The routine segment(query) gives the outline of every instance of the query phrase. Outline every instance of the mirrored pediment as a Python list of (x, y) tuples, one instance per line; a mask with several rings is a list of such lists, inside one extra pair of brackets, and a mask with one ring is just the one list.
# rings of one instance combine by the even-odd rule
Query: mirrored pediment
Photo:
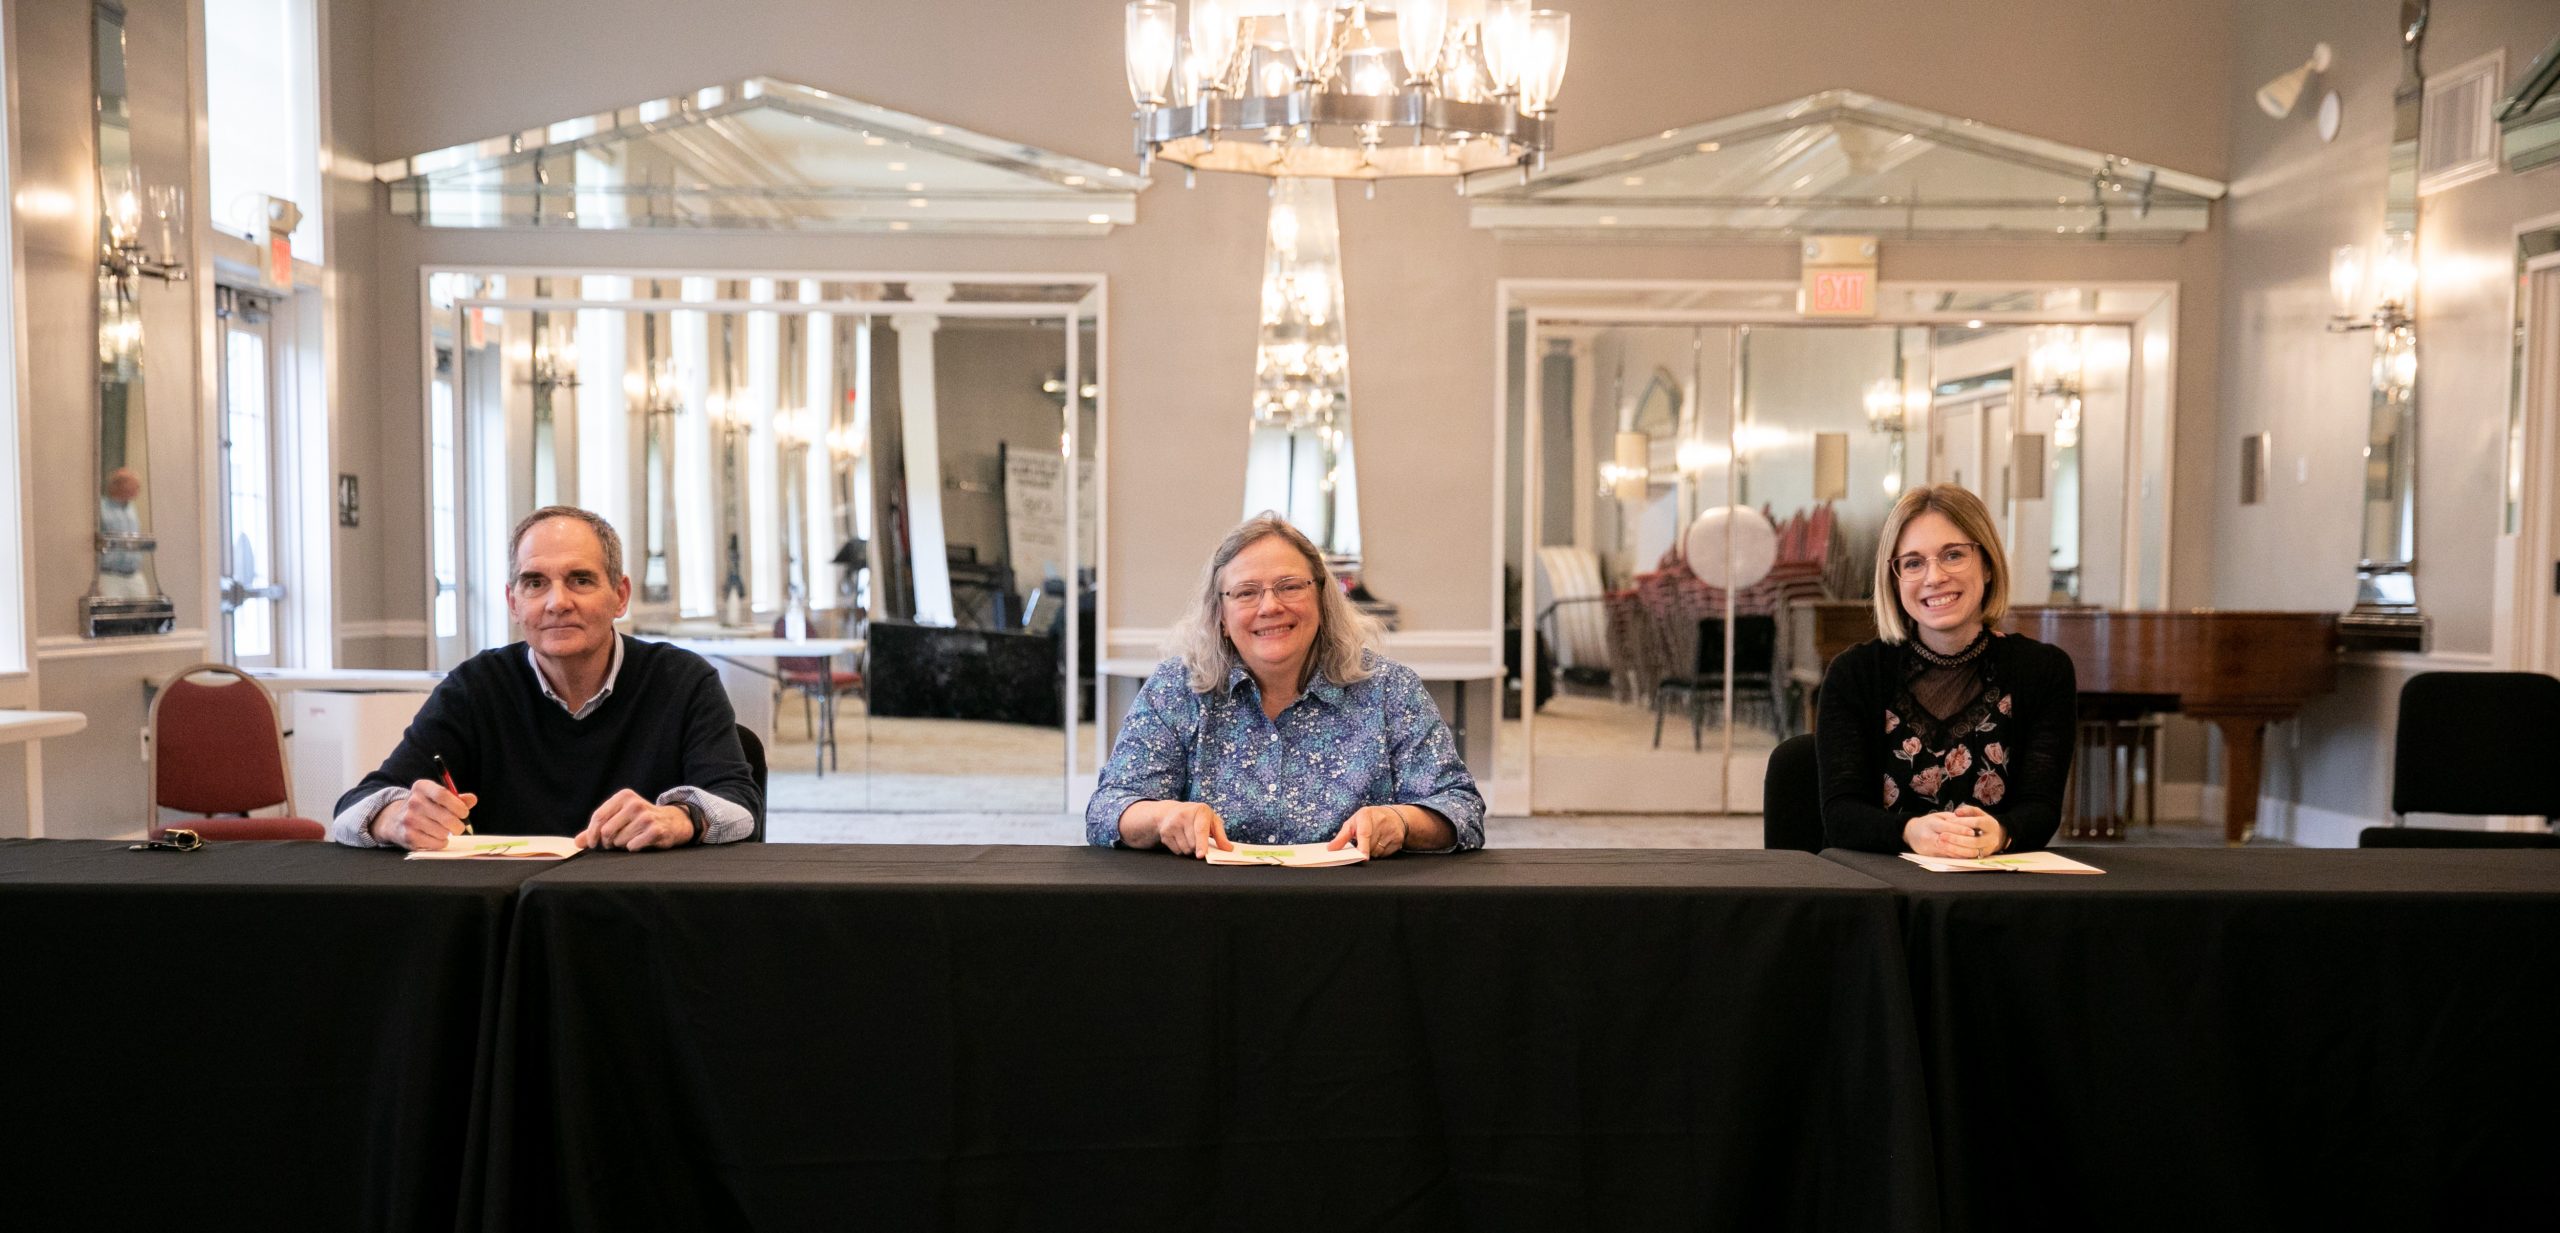
[(375, 178), (390, 186), (391, 210), (427, 226), (476, 228), (672, 229), (1100, 235), (1134, 220), (1136, 194), (1147, 182), (1135, 174), (771, 78), (750, 78), (380, 164)]
[(2560, 161), (2560, 38), (2556, 38), (2526, 69), (2496, 115), (2502, 129), (2504, 157), (2509, 171), (2520, 172)]
[(1523, 182), (1508, 173), (1486, 173), (1469, 179), (1474, 226), (1541, 239), (1777, 239), (1824, 233), (1954, 238), (2045, 239), (2170, 243), (2208, 226), (2210, 206), (2227, 188), (2216, 181), (1837, 89), (1778, 105), (1556, 160)]

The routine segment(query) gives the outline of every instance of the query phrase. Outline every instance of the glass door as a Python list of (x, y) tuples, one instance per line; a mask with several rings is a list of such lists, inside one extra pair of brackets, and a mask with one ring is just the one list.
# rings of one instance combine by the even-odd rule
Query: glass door
[(228, 659), (241, 666), (276, 666), (285, 590), (277, 579), (276, 439), (272, 334), (273, 299), (230, 287), (216, 287), (216, 310), (221, 330), (221, 454), (224, 489), (221, 505), (221, 572), (218, 585)]

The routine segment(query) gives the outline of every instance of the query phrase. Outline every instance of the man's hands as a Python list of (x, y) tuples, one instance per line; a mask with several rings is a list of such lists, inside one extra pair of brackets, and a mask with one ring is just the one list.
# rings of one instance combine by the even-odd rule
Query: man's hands
[(417, 850), (441, 850), (448, 846), (450, 837), (464, 831), (469, 813), (479, 798), (473, 793), (456, 794), (434, 780), (421, 779), (410, 785), (408, 797), (385, 806), (366, 828), (378, 844)]
[(586, 828), (574, 837), (580, 848), (620, 848), (633, 851), (684, 845), (695, 836), (691, 816), (682, 806), (654, 804), (628, 788), (617, 792), (594, 811)]
[(1904, 828), (1904, 839), (1915, 853), (1925, 856), (1960, 859), (1976, 859), (1999, 853), (2006, 845), (2010, 836), (1998, 819), (1969, 803), (1954, 810), (1927, 814), (1911, 819)]

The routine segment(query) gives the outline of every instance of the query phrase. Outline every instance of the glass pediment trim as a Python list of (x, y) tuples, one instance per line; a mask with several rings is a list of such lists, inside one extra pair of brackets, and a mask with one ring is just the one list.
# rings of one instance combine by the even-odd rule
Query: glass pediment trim
[(1468, 179), (1474, 226), (1543, 239), (1574, 238), (1780, 239), (1827, 233), (1956, 238), (2171, 242), (2209, 226), (2211, 204), (2227, 191), (2218, 181), (1839, 89), (1551, 161), (1524, 181), (1514, 173), (1486, 173)]
[(759, 76), (385, 162), (375, 167), (395, 213), (438, 228), (676, 229), (1098, 235), (1134, 221), (1136, 196), (1148, 182), (1136, 174), (803, 86)]

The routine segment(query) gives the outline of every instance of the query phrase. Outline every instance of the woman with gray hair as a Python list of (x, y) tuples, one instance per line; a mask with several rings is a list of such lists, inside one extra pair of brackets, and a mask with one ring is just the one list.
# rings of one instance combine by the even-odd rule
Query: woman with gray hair
[(1086, 812), (1087, 840), (1098, 846), (1158, 847), (1198, 859), (1234, 843), (1354, 845), (1372, 859), (1402, 850), (1447, 851), (1482, 847), (1484, 803), (1419, 676), (1374, 651), (1375, 627), (1351, 605), (1314, 544), (1277, 514), (1251, 517), (1227, 536), (1210, 558), (1194, 608), (1175, 626), (1171, 654), (1140, 687)]

